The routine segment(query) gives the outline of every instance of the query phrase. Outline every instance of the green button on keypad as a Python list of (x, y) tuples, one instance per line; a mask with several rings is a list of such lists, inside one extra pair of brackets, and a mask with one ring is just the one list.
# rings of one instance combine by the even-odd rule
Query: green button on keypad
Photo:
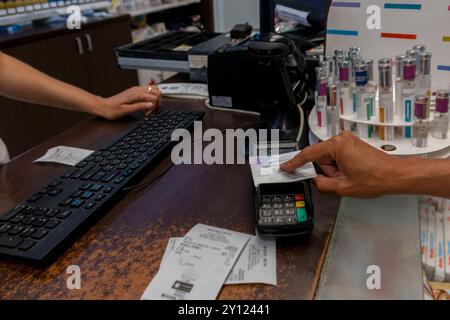
[(297, 211), (297, 222), (299, 223), (303, 222), (307, 220), (307, 214), (305, 208), (298, 208)]

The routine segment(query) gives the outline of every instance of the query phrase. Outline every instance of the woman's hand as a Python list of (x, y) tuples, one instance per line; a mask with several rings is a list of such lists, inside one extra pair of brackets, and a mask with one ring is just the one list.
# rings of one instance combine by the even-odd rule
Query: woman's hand
[(133, 87), (114, 96), (107, 98), (100, 98), (101, 100), (98, 106), (94, 107), (94, 113), (109, 120), (115, 120), (134, 112), (140, 111), (144, 111), (147, 116), (149, 114), (160, 107), (161, 103), (161, 93), (157, 86), (151, 86), (152, 89), (149, 94), (149, 87), (143, 86), (136, 86), (138, 87)]

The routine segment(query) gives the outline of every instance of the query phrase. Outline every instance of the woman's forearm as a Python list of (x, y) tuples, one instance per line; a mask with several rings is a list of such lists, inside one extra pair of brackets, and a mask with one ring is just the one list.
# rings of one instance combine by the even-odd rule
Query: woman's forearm
[(101, 98), (78, 88), (48, 76), (24, 63), (5, 54), (0, 53), (0, 95), (22, 101), (36, 104), (45, 105), (76, 111), (80, 111), (95, 114), (99, 114), (102, 102)]
[(397, 162), (396, 168), (394, 173), (391, 177), (387, 177), (388, 181), (388, 189), (389, 193), (400, 194), (411, 194), (432, 195), (450, 199), (450, 159), (441, 160), (435, 159), (409, 158)]

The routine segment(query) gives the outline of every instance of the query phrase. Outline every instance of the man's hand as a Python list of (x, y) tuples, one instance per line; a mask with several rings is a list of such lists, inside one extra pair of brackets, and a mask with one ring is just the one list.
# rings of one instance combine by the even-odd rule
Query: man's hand
[(147, 115), (156, 109), (160, 107), (161, 99), (161, 93), (157, 86), (152, 86), (151, 94), (148, 91), (148, 87), (141, 87), (137, 86), (129, 89), (112, 97), (101, 99), (99, 106), (94, 109), (98, 115), (110, 120), (115, 120), (133, 112), (140, 111), (144, 111)]
[(281, 166), (282, 170), (290, 172), (301, 166), (305, 165), (308, 162), (315, 162), (324, 174), (319, 176), (313, 181), (320, 192), (333, 192), (342, 196), (351, 196), (363, 198), (371, 198), (381, 196), (393, 192), (390, 183), (396, 179), (396, 174), (401, 165), (402, 160), (388, 155), (381, 151), (374, 148), (361, 140), (349, 132), (343, 132), (342, 134), (327, 141), (305, 148), (297, 157)]

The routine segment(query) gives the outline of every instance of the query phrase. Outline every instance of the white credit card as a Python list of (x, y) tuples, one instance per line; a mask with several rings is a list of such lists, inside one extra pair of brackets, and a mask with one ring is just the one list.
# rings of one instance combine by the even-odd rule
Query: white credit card
[[(272, 285), (277, 285), (276, 262), (276, 241), (262, 239), (257, 236), (252, 236), (250, 240), (243, 250), (236, 263), (229, 274), (224, 284), (243, 284), (256, 283)], [(175, 249), (176, 247), (184, 238), (170, 238), (160, 265), (160, 269), (164, 268), (168, 258)]]
[(250, 239), (249, 235), (219, 228), (199, 224), (190, 230), (165, 261), (164, 267), (160, 269), (142, 296), (142, 300), (212, 300), (216, 298), (242, 251)]

